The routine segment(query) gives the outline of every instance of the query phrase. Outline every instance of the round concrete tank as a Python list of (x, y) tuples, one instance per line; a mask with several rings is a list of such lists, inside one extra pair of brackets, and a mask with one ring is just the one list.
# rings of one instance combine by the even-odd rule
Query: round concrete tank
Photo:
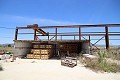
[(24, 57), (29, 53), (31, 52), (32, 44), (31, 42), (25, 41), (14, 41), (14, 49), (15, 47), (14, 54), (15, 57), (20, 57), (20, 58)]
[(89, 54), (90, 50), (89, 49), (89, 41), (83, 41), (82, 44), (82, 49), (83, 53), (88, 54)]

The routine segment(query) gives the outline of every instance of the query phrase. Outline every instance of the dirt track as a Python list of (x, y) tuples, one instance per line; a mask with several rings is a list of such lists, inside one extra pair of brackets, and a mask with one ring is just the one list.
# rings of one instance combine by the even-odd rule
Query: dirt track
[(66, 66), (61, 66), (60, 61), (61, 60), (41, 60), (25, 59), (20, 59), (14, 62), (5, 62), (1, 61), (3, 68), (4, 66), (4, 71), (0, 71), (0, 80), (120, 80), (120, 73), (108, 73), (94, 72), (91, 70), (87, 69), (81, 64), (80, 64), (73, 68), (65, 67)]

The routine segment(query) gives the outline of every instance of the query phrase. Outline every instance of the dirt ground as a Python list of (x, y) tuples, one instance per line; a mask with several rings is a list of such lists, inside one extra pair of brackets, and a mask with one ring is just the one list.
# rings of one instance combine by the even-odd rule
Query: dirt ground
[(4, 69), (4, 71), (0, 71), (0, 80), (120, 80), (120, 73), (107, 73), (99, 72), (95, 72), (89, 69), (86, 69), (83, 65), (78, 62), (79, 64), (73, 68), (65, 67), (66, 66), (61, 66), (61, 64), (60, 60), (42, 60), (26, 59), (19, 59), (14, 62), (10, 62), (0, 61), (0, 62), (2, 65)]

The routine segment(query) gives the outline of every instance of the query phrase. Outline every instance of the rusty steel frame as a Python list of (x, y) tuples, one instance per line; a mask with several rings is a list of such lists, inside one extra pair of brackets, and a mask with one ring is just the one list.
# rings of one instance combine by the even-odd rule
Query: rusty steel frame
[[(112, 40), (108, 38), (110, 37), (108, 36), (120, 36), (120, 32), (109, 32), (108, 29), (110, 27), (120, 27), (120, 24), (100, 24), (96, 25), (75, 25), (61, 26), (44, 26), (30, 27), (16, 27), (15, 36), (15, 40), (17, 40), (17, 38), (18, 34), (34, 34), (34, 41), (41, 40), (37, 38), (39, 37), (37, 36), (48, 36), (48, 41), (51, 41), (54, 37), (56, 42), (58, 39), (58, 38), (56, 37), (61, 36), (61, 40), (62, 42), (62, 37), (65, 36), (74, 36), (74, 40), (75, 40), (75, 36), (79, 36), (79, 40), (81, 40), (81, 37), (86, 36), (90, 37), (88, 38), (90, 39), (86, 39), (90, 41), (92, 40), (91, 37), (91, 36), (105, 36), (105, 40), (104, 38), (106, 44), (104, 45), (106, 45), (106, 49), (109, 49), (110, 47), (109, 40)], [(97, 27), (95, 28), (101, 27), (105, 28), (105, 31), (103, 32), (81, 32), (81, 28), (94, 28), (92, 27)], [(70, 32), (62, 33), (58, 33), (58, 28), (78, 28), (78, 32)], [(17, 33), (19, 32), (17, 31), (21, 29), (33, 29), (34, 31), (34, 33)], [(54, 28), (55, 29), (55, 33), (47, 33), (45, 32), (41, 29), (51, 29), (49, 28)], [(43, 32), (46, 34), (48, 35), (44, 35), (41, 33), (37, 33), (38, 31), (36, 30), (42, 30), (42, 33)], [(98, 40), (95, 44), (94, 42), (94, 46), (96, 44), (101, 40), (103, 40), (103, 37), (99, 39)], [(54, 36), (51, 38), (50, 40), (50, 36)], [(113, 39), (116, 40), (120, 40), (118, 39)], [(43, 35), (38, 35), (41, 34)], [(90, 43), (93, 45), (91, 42)]]
[(15, 32), (15, 40), (17, 40), (18, 34), (18, 29), (16, 29)]
[(109, 44), (109, 39), (108, 30), (108, 26), (106, 24), (105, 29), (106, 34), (105, 37), (106, 45), (106, 49), (109, 49), (110, 45)]
[[(92, 46), (96, 47), (96, 49), (98, 49), (99, 50), (99, 48), (91, 42), (91, 40), (89, 40), (89, 45), (91, 48)], [(85, 40), (88, 40), (84, 36), (82, 36)], [(90, 45), (90, 44), (92, 44)], [(91, 46), (92, 45), (92, 46)]]
[[(71, 34), (69, 33), (74, 34), (79, 33), (77, 32), (64, 32), (62, 33), (56, 33), (59, 34)], [(98, 32), (80, 32), (83, 33), (88, 33), (86, 34), (91, 33), (106, 33), (104, 32), (100, 32), (96, 31)], [(33, 34), (35, 33), (17, 33), (20, 34)], [(111, 33), (120, 33), (120, 32), (108, 32)], [(48, 33), (51, 34), (56, 34), (54, 33)], [(40, 34), (41, 33), (37, 33), (35, 34)]]
[(95, 42), (94, 45), (96, 44), (106, 36), (104, 36), (102, 37)]
[(36, 29), (34, 29), (34, 40), (36, 41), (37, 40), (36, 35)]
[[(93, 36), (102, 36), (106, 34), (81, 34), (80, 36), (90, 36), (88, 35)], [(61, 35), (56, 35), (59, 36), (78, 36), (80, 35), (78, 34), (65, 34)], [(109, 34), (109, 36), (116, 36), (114, 35), (119, 36), (120, 34)], [(39, 36), (46, 36), (44, 35), (36, 35)], [(54, 35), (48, 35), (51, 36), (57, 36), (53, 34)]]
[[(120, 24), (99, 24), (95, 25), (74, 25), (62, 26), (41, 26), (37, 28), (80, 28), (78, 27), (84, 28), (97, 27), (105, 27), (107, 25), (109, 27), (114, 27), (112, 26), (119, 27), (120, 27)], [(30, 27), (16, 27), (16, 29), (33, 29)]]

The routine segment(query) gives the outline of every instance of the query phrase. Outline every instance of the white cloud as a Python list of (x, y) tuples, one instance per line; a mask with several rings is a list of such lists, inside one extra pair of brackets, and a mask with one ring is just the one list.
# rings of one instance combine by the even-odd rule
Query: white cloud
[(8, 20), (14, 22), (20, 22), (22, 25), (22, 23), (25, 24), (33, 24), (46, 25), (72, 25), (75, 24), (73, 25), (77, 24), (78, 24), (78, 23), (66, 21), (62, 21), (49, 19), (37, 18), (30, 17), (24, 16), (20, 16), (8, 15), (4, 15), (0, 17), (3, 19), (5, 20), (3, 21)]

